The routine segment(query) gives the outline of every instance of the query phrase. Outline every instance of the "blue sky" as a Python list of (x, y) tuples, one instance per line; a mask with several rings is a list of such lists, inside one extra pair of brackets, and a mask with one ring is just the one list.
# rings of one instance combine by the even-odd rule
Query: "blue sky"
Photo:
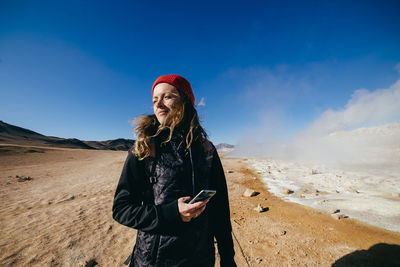
[(130, 119), (142, 114), (151, 113), (151, 85), (159, 75), (176, 73), (186, 77), (191, 83), (198, 103), (202, 97), (207, 105), (197, 108), (213, 143), (227, 142), (235, 144), (249, 133), (249, 129), (283, 129), (278, 133), (290, 136), (310, 124), (326, 110), (343, 108), (356, 90), (364, 88), (370, 91), (391, 86), (400, 76), (396, 66), (400, 61), (400, 1), (87, 1), (1, 1), (0, 8), (0, 120), (48, 135), (86, 140), (103, 140), (119, 138), (132, 138)]

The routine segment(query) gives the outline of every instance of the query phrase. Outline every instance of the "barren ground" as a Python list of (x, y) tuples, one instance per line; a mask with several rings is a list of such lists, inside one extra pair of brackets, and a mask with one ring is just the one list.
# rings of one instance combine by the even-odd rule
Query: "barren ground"
[[(0, 153), (0, 266), (95, 266), (120, 266), (133, 249), (136, 231), (120, 225), (112, 220), (111, 211), (114, 192), (127, 152), (83, 150), (1, 145)], [(298, 204), (286, 202), (270, 194), (258, 176), (248, 168), (242, 159), (223, 159), (229, 190), (232, 223), (235, 245), (237, 266), (330, 266), (336, 262), (336, 266), (366, 266), (364, 262), (369, 262), (371, 266), (400, 266), (400, 234), (367, 225), (352, 219), (335, 220), (329, 214), (307, 208)], [(241, 196), (247, 187), (261, 193), (251, 198)], [(259, 214), (254, 209), (259, 203), (264, 207), (268, 207), (268, 211)]]

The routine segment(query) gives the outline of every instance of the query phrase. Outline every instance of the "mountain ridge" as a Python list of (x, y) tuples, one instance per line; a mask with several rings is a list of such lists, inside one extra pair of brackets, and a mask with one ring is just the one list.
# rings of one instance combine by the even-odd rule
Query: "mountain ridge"
[(126, 139), (120, 138), (112, 140), (98, 141), (83, 141), (76, 138), (63, 138), (51, 136), (47, 136), (28, 129), (6, 123), (0, 120), (0, 144), (34, 145), (55, 147), (66, 148), (85, 149), (102, 150), (117, 150), (121, 151), (128, 150), (133, 146), (134, 140), (130, 139)]

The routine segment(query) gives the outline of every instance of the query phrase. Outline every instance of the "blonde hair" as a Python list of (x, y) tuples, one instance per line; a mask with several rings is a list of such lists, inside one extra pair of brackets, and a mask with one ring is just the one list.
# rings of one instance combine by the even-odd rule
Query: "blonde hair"
[(156, 137), (163, 131), (167, 129), (169, 130), (169, 135), (167, 139), (162, 142), (163, 145), (171, 141), (173, 133), (176, 127), (181, 128), (186, 134), (185, 139), (187, 151), (190, 148), (194, 141), (199, 141), (201, 142), (207, 139), (207, 135), (204, 129), (201, 127), (196, 109), (185, 95), (178, 90), (182, 100), (176, 104), (175, 108), (171, 110), (168, 115), (165, 123), (161, 125), (154, 114), (150, 115), (143, 115), (139, 116), (133, 120), (135, 127), (134, 132), (137, 136), (136, 142), (132, 151), (140, 160), (142, 160), (151, 155), (151, 139)]

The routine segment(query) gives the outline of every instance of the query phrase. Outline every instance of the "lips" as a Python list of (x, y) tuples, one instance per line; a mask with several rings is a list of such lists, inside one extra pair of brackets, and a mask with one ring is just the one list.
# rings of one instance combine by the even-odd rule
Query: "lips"
[(163, 111), (159, 111), (158, 114), (159, 115), (166, 115), (167, 113), (167, 111), (165, 110), (161, 110)]

